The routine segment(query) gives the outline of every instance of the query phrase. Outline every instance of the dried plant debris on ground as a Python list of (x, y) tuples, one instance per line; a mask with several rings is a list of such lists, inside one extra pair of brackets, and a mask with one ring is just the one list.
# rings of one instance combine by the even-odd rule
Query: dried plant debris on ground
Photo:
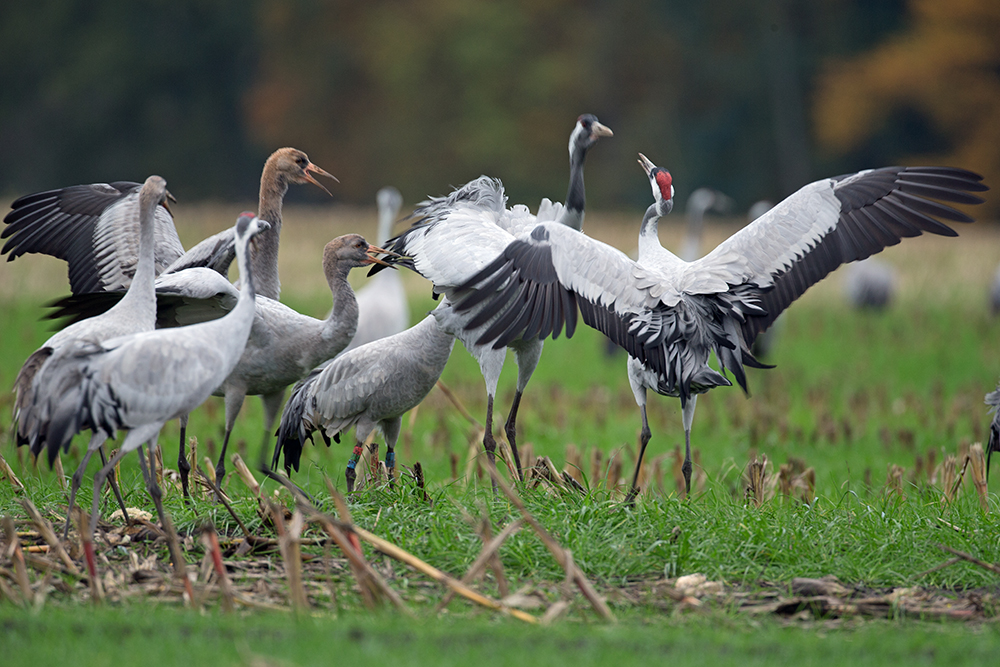
[[(785, 583), (763, 582), (736, 585), (693, 574), (672, 578), (638, 578), (616, 585), (589, 581), (571, 556), (542, 528), (508, 488), (502, 488), (522, 516), (495, 528), (495, 539), (483, 530), (483, 552), (466, 574), (447, 574), (353, 524), (344, 504), (337, 519), (302, 503), (289, 517), (275, 505), (276, 538), (219, 536), (210, 524), (182, 540), (188, 560), (201, 555), (200, 563), (187, 562), (188, 586), (174, 578), (162, 531), (142, 516), (128, 526), (99, 525), (99, 588), (89, 584), (75, 531), (64, 545), (51, 527), (63, 517), (39, 511), (27, 500), (23, 517), (4, 517), (0, 554), (0, 598), (9, 603), (40, 609), (48, 599), (62, 604), (95, 601), (95, 589), (108, 603), (145, 600), (200, 608), (293, 610), (312, 609), (336, 613), (374, 606), (380, 598), (388, 600), (407, 615), (433, 615), (448, 605), (453, 591), (482, 606), (529, 622), (552, 622), (567, 615), (591, 615), (613, 622), (612, 609), (621, 612), (631, 609), (656, 614), (725, 612), (757, 616), (774, 616), (793, 621), (846, 618), (913, 618), (980, 621), (1000, 616), (998, 588), (956, 591), (920, 586), (880, 589), (853, 586), (833, 578), (797, 578)], [(504, 538), (530, 526), (539, 532), (568, 574), (564, 580), (506, 581), (495, 556)], [(964, 561), (1000, 576), (1000, 566), (942, 545), (940, 570)], [(303, 538), (303, 524), (319, 522), (325, 532)], [(376, 547), (365, 555), (358, 538)], [(499, 600), (489, 597), (497, 588), (507, 592)], [(452, 601), (450, 613), (462, 612)]]

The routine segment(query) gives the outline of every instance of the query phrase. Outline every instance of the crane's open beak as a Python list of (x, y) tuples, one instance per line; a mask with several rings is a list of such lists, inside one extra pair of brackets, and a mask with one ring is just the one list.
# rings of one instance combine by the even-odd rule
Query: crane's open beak
[(177, 199), (168, 191), (165, 192), (165, 198), (161, 204), (167, 211), (171, 216), (173, 215), (172, 211), (169, 205), (169, 202), (177, 203)]
[(388, 267), (392, 267), (393, 265), (379, 258), (374, 256), (374, 254), (381, 254), (396, 257), (402, 257), (399, 254), (370, 244), (366, 252), (370, 255), (366, 259), (365, 263), (379, 264)]
[(310, 174), (310, 172), (329, 178), (338, 183), (340, 180), (335, 177), (316, 165), (310, 162), (304, 168), (303, 174), (305, 179), (323, 190), (332, 197), (332, 193), (328, 189), (313, 178)]
[(608, 137), (613, 136), (613, 131), (608, 127), (596, 121), (591, 125), (591, 138), (594, 139), (601, 137)]
[(648, 176), (655, 167), (655, 165), (645, 156), (640, 152), (638, 162)]

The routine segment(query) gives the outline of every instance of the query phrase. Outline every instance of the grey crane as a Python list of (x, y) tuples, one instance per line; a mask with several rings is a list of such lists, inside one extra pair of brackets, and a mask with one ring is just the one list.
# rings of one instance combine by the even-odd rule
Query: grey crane
[[(119, 211), (123, 216), (132, 217), (137, 211), (139, 223), (139, 237), (138, 256), (130, 286), (124, 297), (113, 308), (98, 316), (75, 323), (54, 334), (25, 361), (15, 381), (15, 437), (18, 445), (28, 444), (36, 456), (45, 445), (34, 426), (37, 417), (31, 409), (35, 401), (36, 380), (45, 385), (44, 377), (48, 363), (58, 364), (60, 353), (76, 341), (97, 343), (115, 337), (154, 329), (156, 312), (154, 289), (154, 249), (157, 211), (161, 206), (166, 208), (168, 199), (172, 199), (163, 178), (154, 175), (147, 178), (134, 199)], [(105, 438), (95, 432), (96, 443), (88, 449), (73, 475), (69, 503), (71, 510), (90, 457), (95, 449), (99, 449), (102, 461), (106, 462), (101, 445)], [(113, 489), (127, 521), (128, 514), (117, 486), (113, 480)], [(67, 512), (64, 537), (68, 534), (71, 512)]]
[[(91, 578), (96, 576), (93, 547), (93, 536), (98, 513), (101, 488), (107, 475), (122, 457), (146, 443), (151, 457), (160, 431), (165, 422), (185, 414), (201, 404), (232, 371), (243, 352), (255, 317), (253, 271), (246, 256), (251, 239), (269, 226), (250, 213), (240, 215), (235, 230), (236, 252), (242, 283), (238, 304), (225, 317), (191, 326), (140, 332), (99, 342), (74, 341), (72, 349), (60, 357), (58, 366), (46, 374), (47, 386), (36, 391), (36, 402), (44, 402), (47, 419), (36, 426), (44, 433), (50, 465), (61, 449), (67, 449), (74, 435), (85, 428), (109, 438), (119, 430), (129, 431), (116, 455), (94, 476), (92, 519), (83, 543)], [(172, 547), (175, 570), (183, 563), (176, 534), (162, 505), (160, 489), (140, 454), (144, 478)], [(101, 440), (91, 439), (92, 447)]]
[(733, 204), (732, 199), (720, 191), (705, 187), (700, 187), (693, 191), (688, 197), (685, 208), (686, 218), (685, 232), (682, 241), (679, 257), (686, 261), (693, 261), (702, 256), (702, 241), (704, 229), (704, 215), (711, 211), (722, 213), (727, 212)]
[(910, 237), (926, 232), (953, 237), (956, 232), (935, 218), (970, 223), (972, 218), (932, 199), (974, 205), (983, 201), (973, 193), (987, 190), (980, 175), (954, 167), (888, 167), (820, 180), (805, 186), (697, 261), (686, 263), (662, 247), (656, 233), (657, 220), (670, 211), (673, 192), (671, 175), (640, 155), (640, 162), (648, 176), (655, 200), (642, 219), (637, 263), (615, 249), (559, 225), (543, 223), (509, 242), (489, 265), (454, 291), (470, 293), (456, 303), (456, 310), (477, 309), (479, 314), (468, 325), (490, 325), (475, 342), (500, 347), (520, 337), (557, 335), (565, 324), (569, 336), (575, 328), (578, 307), (586, 324), (602, 331), (630, 353), (629, 377), (642, 417), (641, 445), (630, 500), (635, 497), (638, 471), (650, 436), (645, 407), (646, 389), (681, 400), (686, 446), (684, 477), (690, 492), (690, 430), (698, 394), (732, 382), (707, 364), (713, 351), (723, 372), (729, 371), (746, 390), (745, 366), (762, 367), (748, 349), (757, 335), (810, 286), (842, 264), (859, 260)]
[[(546, 199), (540, 206), (536, 217), (523, 204), (507, 209), (504, 192), (491, 187), (492, 180), (484, 176), (468, 183), (446, 197), (433, 198), (419, 206), (414, 214), (418, 219), (410, 228), (389, 243), (389, 249), (408, 258), (403, 263), (433, 282), (435, 295), (444, 294), (450, 298), (455, 287), (464, 283), (496, 256), (495, 248), (520, 232), (542, 221), (551, 221), (572, 230), (582, 230), (585, 203), (583, 169), (587, 151), (601, 136), (612, 136), (612, 131), (590, 114), (579, 116), (569, 141), (570, 163), (570, 181), (565, 205), (553, 204)], [(495, 465), (495, 440), (492, 430), (493, 407), (498, 383), (507, 350), (474, 343), (479, 334), (462, 326), (457, 336), (479, 364), (487, 388), (487, 410), (485, 422), (484, 447), (491, 465)], [(543, 344), (540, 338), (525, 337), (510, 339), (505, 345), (514, 351), (518, 372), (515, 396), (504, 428), (519, 475), (521, 466), (516, 441), (516, 419), (522, 395), (539, 360)], [(475, 314), (465, 314), (470, 320)]]
[(402, 415), (420, 403), (438, 381), (453, 348), (458, 323), (446, 297), (431, 313), (416, 325), (402, 332), (376, 340), (341, 354), (323, 367), (316, 370), (295, 386), (282, 414), (271, 468), (276, 469), (283, 451), (285, 471), (299, 470), (301, 453), (306, 439), (318, 430), (329, 447), (330, 437), (339, 442), (339, 434), (355, 426), (356, 444), (346, 470), (347, 489), (352, 492), (356, 476), (355, 468), (365, 442), (374, 429), (380, 429), (386, 441), (385, 464), (391, 480), (395, 466), (394, 448), (400, 431)]
[[(366, 284), (355, 293), (358, 307), (357, 329), (354, 337), (345, 349), (345, 352), (378, 339), (403, 331), (409, 327), (409, 307), (402, 279), (398, 271), (386, 271), (373, 276)], [(402, 196), (396, 188), (388, 186), (380, 189), (376, 196), (378, 212), (378, 224), (376, 246), (384, 247), (391, 234), (393, 226), (403, 202)]]
[[(279, 413), (286, 388), (304, 377), (318, 365), (334, 357), (342, 351), (354, 336), (358, 319), (358, 304), (347, 278), (352, 268), (383, 262), (371, 255), (387, 253), (381, 248), (370, 244), (360, 235), (348, 234), (331, 240), (324, 248), (323, 269), (333, 297), (332, 308), (327, 317), (321, 320), (304, 315), (273, 299), (258, 296), (252, 329), (241, 358), (216, 393), (225, 397), (225, 436), (216, 469), (216, 481), (220, 484), (225, 475), (225, 454), (236, 419), (246, 395), (261, 395), (264, 407), (265, 442)], [(186, 460), (182, 443), (178, 464)]]
[(894, 267), (886, 262), (874, 257), (870, 257), (844, 268), (843, 289), (844, 295), (850, 305), (856, 309), (883, 310), (889, 306), (895, 298), (898, 282), (898, 272)]

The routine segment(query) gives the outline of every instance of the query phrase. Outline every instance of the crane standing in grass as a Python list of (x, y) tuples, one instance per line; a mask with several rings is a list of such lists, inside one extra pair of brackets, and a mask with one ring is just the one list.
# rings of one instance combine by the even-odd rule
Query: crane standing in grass
[[(32, 409), (39, 400), (38, 389), (47, 385), (45, 375), (50, 365), (59, 366), (60, 356), (76, 342), (97, 343), (120, 336), (154, 329), (156, 314), (154, 289), (155, 269), (155, 230), (158, 211), (167, 206), (167, 200), (172, 198), (162, 177), (153, 175), (146, 180), (133, 198), (119, 208), (118, 214), (126, 218), (139, 218), (138, 256), (128, 291), (114, 307), (101, 315), (74, 323), (53, 335), (25, 361), (15, 380), (15, 438), (18, 445), (27, 444), (36, 457), (45, 447), (45, 435), (36, 428), (38, 421), (46, 419), (44, 415), (39, 415)], [(96, 431), (91, 443), (73, 475), (68, 507), (73, 508), (75, 498), (91, 456), (95, 450), (99, 451), (103, 464), (106, 462), (102, 444), (107, 437)], [(112, 479), (114, 492), (123, 512), (123, 518), (128, 521), (129, 517), (116, 482)], [(67, 517), (63, 533), (65, 539), (69, 529), (71, 512), (67, 512)]]
[[(200, 405), (229, 374), (242, 355), (255, 316), (253, 272), (247, 257), (248, 246), (255, 235), (269, 227), (250, 212), (240, 215), (235, 230), (236, 252), (242, 283), (238, 304), (226, 317), (190, 326), (149, 331), (98, 342), (77, 341), (46, 375), (46, 385), (36, 391), (36, 403), (44, 403), (46, 420), (34, 426), (45, 435), (50, 465), (61, 449), (67, 449), (74, 435), (85, 428), (94, 431), (91, 448), (102, 441), (97, 436), (111, 437), (119, 430), (129, 430), (119, 450), (94, 478), (92, 518), (83, 545), (91, 578), (96, 576), (93, 541), (103, 482), (118, 461), (129, 452), (147, 445), (151, 463), (161, 426)], [(175, 572), (183, 573), (183, 561), (176, 533), (162, 505), (160, 488), (140, 453), (140, 466), (170, 543)]]
[(292, 467), (298, 472), (304, 441), (318, 430), (328, 446), (331, 437), (339, 442), (339, 434), (354, 426), (356, 444), (345, 473), (348, 491), (352, 491), (356, 477), (355, 467), (362, 453), (363, 444), (375, 428), (382, 430), (386, 443), (385, 463), (391, 483), (395, 466), (395, 447), (400, 431), (402, 415), (420, 403), (438, 381), (452, 350), (459, 325), (449, 302), (445, 299), (418, 324), (402, 332), (377, 340), (343, 353), (323, 367), (318, 369), (296, 385), (282, 415), (271, 467), (277, 469), (280, 455), (284, 452), (284, 466), (289, 475)]
[[(412, 259), (403, 263), (433, 282), (435, 295), (444, 294), (450, 298), (456, 286), (465, 282), (495, 256), (495, 248), (503, 245), (515, 235), (545, 219), (574, 230), (582, 229), (585, 204), (583, 169), (587, 151), (603, 136), (612, 136), (612, 132), (592, 115), (586, 114), (579, 117), (569, 140), (570, 178), (565, 205), (553, 204), (545, 198), (534, 216), (522, 204), (507, 209), (505, 195), (491, 186), (491, 179), (484, 176), (468, 183), (446, 197), (433, 198), (415, 210), (416, 223), (389, 243), (391, 250)], [(505, 349), (476, 344), (474, 340), (478, 335), (460, 326), (458, 337), (479, 364), (487, 389), (487, 409), (483, 442), (490, 464), (495, 466), (496, 443), (492, 428), (494, 400), (506, 353)], [(508, 341), (510, 349), (514, 351), (518, 372), (515, 396), (505, 425), (505, 431), (519, 475), (521, 466), (516, 441), (516, 418), (523, 392), (539, 361), (543, 344), (541, 339), (526, 337)], [(475, 314), (462, 314), (466, 318), (472, 320)]]
[(490, 323), (475, 343), (500, 347), (520, 337), (558, 335), (564, 325), (571, 336), (579, 306), (585, 323), (604, 332), (629, 353), (629, 379), (642, 415), (642, 441), (629, 500), (638, 493), (637, 476), (650, 435), (645, 408), (645, 390), (680, 398), (685, 432), (685, 460), (682, 468), (688, 493), (691, 473), (690, 434), (698, 394), (732, 383), (707, 363), (714, 352), (723, 372), (729, 371), (746, 390), (745, 366), (762, 367), (749, 351), (754, 339), (808, 288), (842, 264), (863, 259), (902, 239), (927, 232), (952, 237), (956, 232), (935, 218), (971, 223), (970, 217), (933, 199), (970, 205), (983, 202), (975, 193), (987, 190), (980, 175), (961, 169), (941, 167), (890, 167), (820, 180), (805, 186), (697, 261), (685, 262), (660, 246), (656, 231), (657, 220), (670, 211), (673, 192), (671, 175), (640, 155), (640, 162), (649, 179), (655, 200), (645, 213), (640, 230), (639, 260), (635, 263), (620, 251), (557, 224), (541, 223), (494, 252), (494, 261), (453, 291), (469, 295), (456, 301), (456, 311), (475, 309), (479, 315), (469, 325)]

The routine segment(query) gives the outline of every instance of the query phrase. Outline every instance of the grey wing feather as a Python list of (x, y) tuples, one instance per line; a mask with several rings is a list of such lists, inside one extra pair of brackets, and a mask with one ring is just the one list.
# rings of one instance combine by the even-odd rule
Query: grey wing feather
[(231, 227), (203, 240), (179, 257), (162, 271), (161, 275), (179, 272), (190, 268), (203, 267), (215, 271), (224, 276), (228, 275), (230, 267), (235, 258), (235, 228)]
[[(25, 196), (15, 201), (4, 220), (7, 224), (0, 238), (9, 238), (1, 252), (9, 254), (9, 261), (24, 253), (48, 254), (68, 262), (71, 289), (75, 294), (127, 288), (135, 269), (138, 241), (138, 183), (118, 182), (74, 186)], [(184, 252), (168, 210), (158, 206), (156, 214), (156, 253), (157, 269), (162, 270)]]
[(348, 428), (368, 406), (370, 398), (392, 382), (392, 373), (381, 361), (382, 355), (379, 347), (370, 345), (352, 351), (335, 359), (325, 367), (312, 384), (314, 423), (317, 428), (324, 428), (329, 435)]
[(969, 205), (981, 203), (983, 199), (970, 193), (987, 191), (980, 175), (962, 169), (942, 167), (887, 167), (819, 181), (807, 185), (721, 244), (702, 259), (691, 263), (678, 289), (698, 293), (725, 290), (724, 285), (749, 284), (767, 289), (761, 296), (761, 306), (767, 314), (761, 317), (752, 317), (744, 327), (749, 342), (807, 289), (842, 264), (865, 258), (899, 242), (902, 238), (917, 236), (925, 232), (954, 237), (956, 232), (936, 218), (967, 224), (973, 218), (931, 199)]

